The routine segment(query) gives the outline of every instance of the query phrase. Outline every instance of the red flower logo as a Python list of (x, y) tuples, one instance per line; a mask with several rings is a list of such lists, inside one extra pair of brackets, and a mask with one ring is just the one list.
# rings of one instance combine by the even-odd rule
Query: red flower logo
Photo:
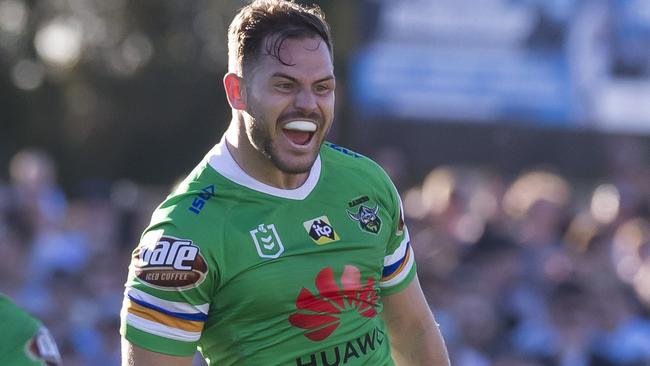
[(345, 311), (354, 310), (364, 317), (371, 318), (378, 314), (375, 309), (377, 298), (373, 279), (369, 277), (365, 286), (361, 287), (361, 274), (358, 268), (350, 265), (346, 265), (340, 279), (341, 287), (335, 280), (333, 270), (327, 266), (316, 275), (315, 284), (320, 296), (316, 296), (303, 286), (296, 300), (296, 307), (298, 311), (289, 317), (289, 322), (296, 327), (308, 330), (304, 336), (313, 341), (321, 341), (328, 337), (340, 324), (340, 314)]

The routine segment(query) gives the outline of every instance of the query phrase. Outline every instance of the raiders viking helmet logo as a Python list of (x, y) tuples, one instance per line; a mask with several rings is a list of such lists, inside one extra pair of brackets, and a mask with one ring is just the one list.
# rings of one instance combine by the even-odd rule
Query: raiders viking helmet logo
[(380, 231), (381, 227), (381, 220), (378, 215), (379, 205), (375, 206), (375, 208), (369, 208), (361, 204), (356, 214), (349, 211), (347, 211), (350, 218), (358, 222), (361, 229), (370, 233), (376, 234)]

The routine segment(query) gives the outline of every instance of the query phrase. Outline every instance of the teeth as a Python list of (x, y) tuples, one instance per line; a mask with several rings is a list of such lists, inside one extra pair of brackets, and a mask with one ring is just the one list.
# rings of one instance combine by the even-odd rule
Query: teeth
[(317, 126), (314, 122), (308, 121), (293, 121), (288, 123), (283, 127), (284, 129), (301, 131), (308, 132), (312, 132), (316, 131), (317, 127)]

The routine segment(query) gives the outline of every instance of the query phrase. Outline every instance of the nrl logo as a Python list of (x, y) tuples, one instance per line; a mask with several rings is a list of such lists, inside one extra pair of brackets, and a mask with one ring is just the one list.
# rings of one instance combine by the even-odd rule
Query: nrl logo
[(361, 229), (370, 233), (374, 234), (378, 234), (381, 228), (381, 220), (377, 214), (379, 210), (379, 205), (375, 206), (375, 208), (369, 208), (361, 204), (356, 214), (349, 211), (347, 211), (350, 218), (358, 222)]
[(262, 258), (272, 258), (270, 259), (278, 258), (284, 251), (284, 247), (276, 229), (274, 224), (265, 225), (261, 224), (256, 228), (249, 231), (256, 247), (258, 255)]

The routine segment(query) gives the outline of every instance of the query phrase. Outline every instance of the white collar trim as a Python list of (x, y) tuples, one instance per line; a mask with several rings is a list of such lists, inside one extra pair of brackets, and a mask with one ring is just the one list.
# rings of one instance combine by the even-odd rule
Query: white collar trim
[(293, 189), (282, 189), (271, 186), (261, 182), (252, 177), (243, 170), (236, 162), (230, 153), (227, 147), (224, 138), (208, 153), (207, 159), (210, 166), (219, 173), (229, 180), (235, 183), (246, 187), (256, 191), (283, 198), (297, 200), (304, 200), (314, 189), (319, 180), (321, 169), (321, 162), (320, 153), (317, 157), (310, 171), (307, 179), (300, 187)]

